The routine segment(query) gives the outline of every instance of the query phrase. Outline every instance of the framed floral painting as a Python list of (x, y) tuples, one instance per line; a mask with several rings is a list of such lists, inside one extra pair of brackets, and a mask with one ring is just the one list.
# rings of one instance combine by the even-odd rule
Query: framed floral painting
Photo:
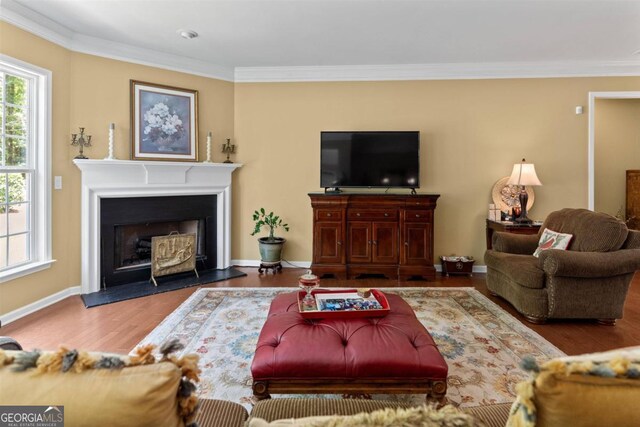
[(198, 122), (197, 117), (198, 91), (132, 80), (130, 84), (131, 94), (131, 139), (132, 143), (131, 156), (133, 160), (198, 161)]

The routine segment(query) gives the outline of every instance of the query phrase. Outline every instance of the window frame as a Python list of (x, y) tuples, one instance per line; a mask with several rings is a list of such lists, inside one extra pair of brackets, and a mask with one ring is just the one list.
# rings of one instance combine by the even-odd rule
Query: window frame
[[(51, 194), (50, 181), (51, 159), (52, 90), (51, 86), (52, 76), (51, 71), (22, 61), (4, 54), (0, 54), (0, 68), (4, 72), (30, 80), (29, 100), (28, 104), (30, 119), (28, 145), (29, 143), (27, 167), (15, 167), (16, 172), (28, 171), (31, 175), (29, 190), (30, 194), (29, 206), (30, 210), (29, 227), (30, 261), (13, 266), (0, 271), (0, 284), (50, 267), (56, 261), (52, 259), (51, 224)], [(6, 171), (13, 168), (6, 167), (2, 169)]]

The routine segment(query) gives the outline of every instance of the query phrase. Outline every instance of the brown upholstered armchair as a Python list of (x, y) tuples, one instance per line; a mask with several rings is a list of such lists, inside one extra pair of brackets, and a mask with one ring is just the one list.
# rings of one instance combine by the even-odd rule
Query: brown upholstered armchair
[[(503, 233), (493, 233), (493, 250), (486, 250), (485, 261), (487, 268), (487, 285), (490, 292), (507, 300), (531, 323), (543, 323), (548, 319), (565, 319), (570, 318), (597, 319), (600, 323), (614, 325), (616, 319), (622, 318), (624, 303), (630, 283), (636, 270), (640, 270), (640, 232), (627, 229), (625, 224), (612, 216), (583, 209), (564, 209), (550, 214), (542, 226), (538, 235), (522, 235)], [(531, 256), (537, 247), (540, 235), (545, 228), (558, 232), (572, 234), (573, 238), (567, 251), (553, 249), (543, 251), (538, 258)]]

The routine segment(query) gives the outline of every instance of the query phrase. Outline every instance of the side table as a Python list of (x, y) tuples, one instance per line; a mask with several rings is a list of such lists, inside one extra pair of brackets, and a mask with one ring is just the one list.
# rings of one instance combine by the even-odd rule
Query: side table
[(535, 221), (529, 224), (518, 223), (511, 221), (494, 221), (487, 219), (486, 222), (486, 245), (487, 249), (492, 249), (492, 237), (494, 232), (505, 232), (509, 233), (530, 235), (533, 234), (537, 234), (542, 224), (542, 221)]

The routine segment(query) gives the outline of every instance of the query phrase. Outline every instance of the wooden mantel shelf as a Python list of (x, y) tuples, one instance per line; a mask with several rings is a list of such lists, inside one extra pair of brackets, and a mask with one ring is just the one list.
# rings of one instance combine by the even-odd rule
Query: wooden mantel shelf
[(235, 169), (242, 166), (242, 164), (236, 163), (222, 163), (188, 162), (166, 161), (131, 160), (127, 160), (83, 159), (74, 159), (73, 162), (81, 169), (93, 166), (107, 165), (112, 166), (140, 166), (144, 167), (148, 165), (154, 166), (171, 167), (201, 167), (224, 168), (228, 168)]
[(105, 174), (119, 175), (126, 179), (143, 175), (145, 184), (185, 184), (191, 181), (196, 184), (199, 179), (206, 179), (213, 182), (230, 181), (232, 172), (243, 164), (233, 163), (176, 162), (165, 161), (109, 160), (83, 159), (73, 159), (74, 164), (82, 171), (83, 181), (91, 181), (94, 177), (103, 181)]

